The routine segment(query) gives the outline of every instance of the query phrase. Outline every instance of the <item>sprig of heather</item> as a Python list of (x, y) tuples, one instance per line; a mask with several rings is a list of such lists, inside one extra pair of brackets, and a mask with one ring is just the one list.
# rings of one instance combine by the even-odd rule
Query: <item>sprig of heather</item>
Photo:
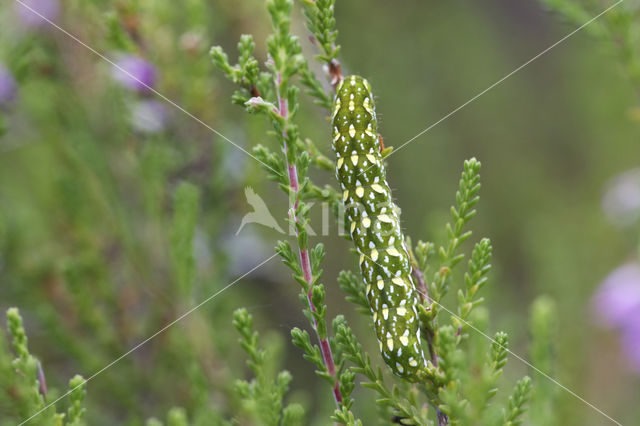
[(13, 408), (7, 415), (17, 423), (25, 420), (36, 414), (38, 415), (38, 424), (55, 426), (85, 426), (84, 417), (86, 410), (83, 405), (86, 392), (86, 381), (81, 375), (76, 375), (69, 381), (70, 401), (66, 412), (57, 412), (55, 404), (48, 406), (47, 398), (48, 392), (43, 367), (39, 360), (31, 353), (28, 347), (28, 339), (19, 310), (15, 308), (9, 308), (6, 314), (8, 331), (10, 336), (15, 358), (11, 360), (5, 342), (5, 335), (0, 331), (0, 378), (7, 379), (0, 382), (11, 386), (0, 386), (1, 395), (0, 400), (6, 400)]
[(298, 108), (299, 89), (295, 82), (296, 78), (308, 88), (321, 105), (327, 106), (330, 98), (310, 69), (302, 53), (298, 38), (291, 34), (291, 20), (292, 0), (268, 0), (267, 9), (271, 18), (273, 32), (267, 39), (268, 58), (265, 71), (259, 71), (258, 61), (252, 56), (255, 45), (251, 36), (243, 35), (238, 45), (240, 56), (238, 64), (230, 65), (227, 54), (219, 47), (211, 48), (211, 54), (214, 64), (224, 72), (226, 76), (239, 86), (233, 97), (233, 102), (243, 104), (248, 112), (263, 115), (270, 121), (283, 154), (278, 155), (265, 146), (259, 145), (254, 148), (254, 153), (270, 176), (287, 195), (289, 200), (288, 221), (295, 234), (296, 248), (287, 241), (279, 241), (276, 250), (301, 286), (301, 297), (306, 305), (304, 312), (310, 322), (318, 343), (312, 344), (308, 333), (297, 328), (292, 330), (293, 343), (304, 351), (305, 357), (317, 366), (317, 373), (329, 382), (337, 410), (344, 410), (344, 400), (341, 388), (342, 363), (335, 359), (326, 319), (325, 291), (323, 284), (319, 282), (322, 272), (320, 266), (324, 256), (323, 245), (310, 246), (308, 229), (310, 224), (308, 199), (331, 198), (331, 192), (314, 186), (307, 175), (310, 164), (323, 165), (329, 162), (309, 140), (303, 141), (295, 119)]

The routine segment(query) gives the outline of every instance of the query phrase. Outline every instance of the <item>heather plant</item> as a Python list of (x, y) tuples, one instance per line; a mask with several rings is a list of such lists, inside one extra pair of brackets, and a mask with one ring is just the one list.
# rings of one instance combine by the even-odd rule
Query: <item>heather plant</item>
[(4, 333), (0, 334), (0, 374), (3, 383), (8, 384), (0, 397), (1, 404), (5, 406), (12, 405), (13, 409), (9, 410), (1, 421), (3, 425), (15, 424), (27, 418), (35, 412), (43, 410), (38, 420), (39, 424), (45, 425), (58, 426), (66, 425), (81, 426), (86, 424), (83, 419), (85, 411), (83, 404), (85, 393), (85, 381), (81, 375), (74, 376), (69, 382), (70, 391), (67, 411), (57, 412), (55, 406), (47, 406), (48, 399), (52, 397), (47, 391), (46, 381), (40, 361), (29, 352), (28, 341), (21, 316), (16, 308), (10, 308), (6, 315), (7, 327), (11, 341), (15, 358), (11, 359), (6, 343), (6, 337)]
[[(428, 186), (454, 200), (443, 225), (436, 206), (418, 206), (428, 226), (421, 229), (400, 220), (401, 209), (415, 201), (391, 193), (402, 166), (389, 143), (378, 134), (376, 114), (393, 100), (416, 101), (408, 94), (378, 90), (383, 82), (369, 77), (364, 61), (355, 74), (340, 61), (358, 53), (339, 46), (334, 0), (266, 0), (269, 28), (262, 25), (263, 0), (204, 2), (69, 2), (24, 0), (43, 13), (41, 18), (16, 5), (18, 35), (0, 43), (0, 142), (17, 140), (23, 148), (3, 144), (1, 152), (19, 151), (1, 164), (15, 167), (0, 169), (0, 290), (2, 307), (21, 306), (7, 310), (7, 333), (0, 332), (0, 424), (248, 425), (361, 424), (472, 425), (562, 424), (576, 418), (559, 397), (568, 394), (557, 381), (558, 310), (553, 299), (542, 295), (531, 304), (528, 329), (508, 336), (505, 315), (488, 309), (512, 301), (502, 297), (504, 270), (493, 270), (494, 257), (510, 249), (475, 235), (486, 231), (488, 205), (480, 205), (480, 161), (473, 157), (463, 162), (459, 182), (450, 172)], [(252, 227), (236, 229), (244, 193), (262, 197), (271, 211), (286, 211), (289, 233), (274, 245), (285, 268), (247, 277), (270, 259), (253, 262), (263, 240), (252, 235), (244, 246), (238, 243)], [(596, 35), (623, 37), (621, 58), (630, 71), (636, 66), (633, 18), (627, 9), (590, 28)], [(106, 55), (88, 66), (74, 41), (54, 36), (51, 19)], [(230, 101), (248, 112), (235, 129), (233, 110), (217, 99), (226, 89), (220, 75), (235, 85)], [(560, 282), (568, 262), (543, 238), (542, 251), (550, 253), (548, 263)], [(548, 0), (581, 25), (590, 18), (585, 7)], [(207, 48), (235, 32), (252, 32), (239, 36), (236, 61), (221, 47)], [(369, 222), (352, 211), (366, 197), (378, 197)], [(389, 62), (393, 56), (378, 39), (366, 58)], [(534, 179), (517, 187), (517, 193), (534, 194), (546, 183)], [(302, 307), (304, 326), (291, 312), (295, 284)], [(371, 279), (382, 269), (392, 267), (401, 274), (386, 280)], [(335, 259), (344, 259), (355, 267), (329, 274)], [(316, 218), (319, 206), (335, 217), (330, 227)], [(394, 224), (382, 240), (364, 230)], [(515, 215), (520, 228), (535, 230), (523, 213)], [(367, 144), (350, 153), (342, 143), (353, 143), (360, 137)], [(66, 20), (71, 4), (84, 26)], [(234, 141), (250, 140), (246, 159)], [(285, 197), (271, 196), (265, 175)], [(527, 295), (519, 294), (515, 309), (527, 303)], [(350, 187), (352, 179), (378, 179)], [(490, 156), (473, 145), (471, 155)], [(491, 219), (497, 222), (509, 213), (504, 210)], [(489, 179), (487, 187), (509, 183)], [(618, 305), (606, 312), (619, 318)], [(389, 294), (401, 286), (402, 298)], [(386, 261), (384, 252), (399, 262)], [(356, 7), (342, 1), (337, 7)], [(260, 163), (262, 171), (247, 167)]]
[[(150, 336), (234, 274), (224, 252), (213, 243), (225, 239), (227, 207), (222, 201), (225, 191), (238, 183), (221, 178), (228, 152), (222, 149), (210, 156), (210, 136), (197, 131), (198, 123), (180, 121), (163, 106), (159, 113), (150, 94), (172, 79), (170, 73), (159, 72), (164, 55), (181, 57), (181, 69), (171, 68), (205, 90), (211, 89), (201, 64), (207, 63), (206, 53), (198, 57), (198, 42), (176, 49), (146, 52), (150, 32), (141, 33), (139, 8), (114, 8), (105, 16), (104, 5), (88, 4), (77, 12), (81, 21), (105, 23), (107, 35), (94, 45), (102, 52), (113, 52), (114, 65), (99, 60), (89, 68), (95, 91), (89, 94), (81, 82), (87, 66), (61, 60), (67, 50), (78, 46), (72, 39), (52, 37), (56, 30), (41, 18), (36, 26), (22, 25), (23, 7), (12, 3), (1, 7), (2, 30), (13, 36), (3, 37), (0, 52), (4, 65), (0, 80), (3, 172), (10, 172), (7, 163), (24, 164), (15, 179), (3, 175), (0, 215), (1, 283), (3, 308), (19, 304), (27, 329), (36, 334), (29, 349), (40, 358), (62, 360), (63, 367), (43, 362), (36, 377), (28, 359), (20, 370), (3, 376), (0, 418), (13, 425), (34, 416), (30, 423), (38, 424), (65, 411), (77, 393), (109, 394), (109, 408), (88, 411), (80, 419), (81, 407), (76, 402), (64, 422), (86, 419), (88, 424), (143, 423), (151, 413), (174, 422), (185, 411), (191, 424), (211, 424), (221, 405), (228, 414), (237, 410), (229, 370), (242, 365), (220, 361), (225, 355), (233, 360), (240, 349), (231, 343), (233, 332), (211, 327), (218, 317), (229, 319), (234, 309), (225, 304), (210, 312), (207, 306), (197, 312), (194, 323), (163, 335), (167, 346), (146, 346), (147, 352), (131, 352), (131, 362), (116, 363), (104, 381), (88, 382), (74, 378), (68, 396), (67, 383), (78, 370), (88, 380), (141, 341), (140, 336)], [(21, 376), (31, 387), (44, 374), (48, 379), (46, 395), (24, 399), (15, 392)], [(202, 94), (190, 92), (181, 102), (197, 112), (202, 110)], [(170, 7), (147, 14), (146, 23), (161, 30), (162, 13), (173, 14)], [(118, 66), (127, 70), (139, 86), (117, 77)], [(62, 7), (56, 17), (42, 13), (74, 31), (73, 22), (64, 23)], [(196, 260), (196, 239), (204, 234), (209, 237)], [(155, 405), (163, 407), (180, 406), (165, 416), (165, 407), (156, 412)], [(215, 380), (223, 384), (212, 390), (208, 382)], [(142, 360), (155, 353), (153, 365)], [(204, 208), (209, 213), (205, 221), (199, 213)], [(218, 405), (208, 404), (211, 399), (226, 401)], [(3, 345), (3, 358), (12, 356)], [(209, 257), (216, 259), (215, 269), (210, 266)], [(23, 193), (43, 195), (23, 198)]]
[[(324, 285), (320, 282), (325, 248), (319, 243), (312, 247), (308, 231), (310, 202), (326, 202), (334, 208), (339, 219), (347, 215), (347, 222), (339, 225), (351, 228), (350, 236), (355, 240), (360, 224), (347, 213), (342, 215), (340, 197), (331, 186), (319, 187), (308, 175), (311, 164), (323, 170), (333, 169), (331, 162), (302, 132), (295, 119), (299, 108), (300, 86), (334, 117), (346, 110), (366, 113), (375, 121), (373, 102), (368, 83), (355, 77), (343, 77), (339, 61), (333, 1), (302, 2), (307, 24), (319, 53), (316, 58), (326, 69), (329, 91), (311, 71), (311, 65), (303, 55), (299, 39), (291, 33), (292, 0), (274, 0), (266, 2), (274, 32), (266, 40), (268, 56), (265, 70), (260, 69), (260, 61), (254, 57), (255, 44), (251, 35), (243, 35), (238, 44), (238, 63), (233, 65), (221, 47), (212, 47), (211, 54), (215, 65), (238, 86), (232, 101), (244, 106), (249, 113), (264, 115), (270, 122), (281, 154), (264, 145), (255, 146), (254, 153), (269, 175), (289, 197), (288, 219), (294, 232), (294, 246), (288, 241), (279, 241), (276, 250), (301, 286), (301, 299), (315, 339), (306, 331), (296, 328), (292, 329), (292, 341), (315, 367), (317, 374), (326, 379), (336, 405), (332, 420), (346, 424), (362, 424), (352, 410), (355, 402), (352, 395), (358, 373), (366, 378), (362, 385), (375, 391), (383, 420), (407, 424), (470, 424), (475, 420), (487, 424), (519, 424), (533, 386), (528, 376), (518, 382), (499, 416), (487, 409), (488, 403), (497, 392), (496, 383), (506, 362), (508, 347), (508, 336), (500, 331), (490, 341), (482, 361), (469, 357), (467, 345), (474, 321), (474, 310), (482, 301), (480, 291), (487, 281), (492, 251), (489, 239), (482, 239), (473, 249), (462, 287), (458, 289), (457, 313), (450, 310), (442, 303), (454, 281), (453, 272), (465, 255), (458, 250), (472, 233), (464, 228), (476, 213), (475, 206), (478, 202), (480, 162), (473, 158), (465, 162), (455, 206), (451, 208), (452, 222), (446, 225), (447, 239), (436, 249), (435, 243), (418, 241), (416, 246), (407, 248), (402, 234), (393, 255), (404, 250), (407, 271), (413, 271), (413, 280), (407, 275), (400, 280), (408, 293), (403, 299), (402, 316), (414, 311), (415, 317), (405, 316), (397, 321), (419, 321), (424, 341), (392, 328), (387, 331), (378, 328), (383, 316), (396, 315), (378, 307), (380, 300), (375, 291), (392, 290), (393, 285), (370, 279), (367, 288), (358, 274), (342, 271), (339, 280), (349, 299), (368, 316), (373, 313), (382, 353), (398, 378), (390, 379), (386, 369), (376, 367), (375, 357), (365, 352), (343, 316), (337, 316), (328, 324)], [(380, 192), (387, 192), (379, 150), (386, 157), (392, 151), (379, 146), (375, 123), (366, 130), (371, 139), (371, 167), (378, 166)], [(355, 139), (365, 128), (354, 120), (351, 124), (345, 121), (335, 125), (333, 144), (348, 134)], [(357, 154), (339, 153), (336, 172), (339, 177), (342, 164), (365, 160), (361, 173), (366, 182), (366, 151)], [(377, 270), (377, 250), (368, 257), (358, 244), (362, 274)], [(409, 343), (415, 346), (415, 354), (396, 358), (394, 348), (400, 353)], [(349, 179), (342, 182), (345, 206), (354, 202), (345, 184)], [(353, 92), (336, 96), (332, 107), (333, 89), (343, 87)], [(359, 187), (353, 190), (362, 199), (371, 191)], [(372, 228), (380, 229), (380, 222), (366, 218)], [(422, 353), (423, 343), (431, 359), (425, 362)], [(478, 367), (485, 373), (476, 378), (471, 372)], [(383, 216), (384, 209), (371, 213), (373, 219)], [(407, 297), (415, 291), (421, 301)], [(388, 214), (396, 218), (392, 202)]]

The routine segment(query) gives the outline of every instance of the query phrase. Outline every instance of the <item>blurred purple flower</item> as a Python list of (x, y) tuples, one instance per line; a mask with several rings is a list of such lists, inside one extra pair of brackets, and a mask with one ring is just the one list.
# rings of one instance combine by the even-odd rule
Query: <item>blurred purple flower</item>
[(640, 319), (640, 266), (636, 263), (628, 263), (616, 269), (605, 278), (599, 289), (594, 296), (593, 300), (595, 311), (608, 327), (624, 328), (632, 321)]
[(165, 104), (160, 101), (147, 99), (143, 99), (135, 103), (132, 109), (131, 116), (131, 120), (133, 128), (142, 133), (156, 133), (165, 129), (169, 115)]
[(0, 63), (0, 108), (9, 106), (16, 97), (17, 93), (17, 85), (13, 76), (9, 70), (4, 66)]
[(640, 314), (639, 314), (632, 318), (626, 328), (622, 332), (622, 346), (625, 353), (631, 363), (633, 369), (640, 373)]
[(150, 62), (138, 56), (128, 54), (119, 57), (112, 71), (113, 78), (127, 88), (131, 90), (146, 92), (155, 85), (156, 79), (156, 69)]
[(636, 168), (627, 171), (615, 177), (608, 183), (602, 201), (602, 207), (607, 218), (615, 225), (624, 226), (630, 225), (637, 221), (640, 216), (640, 168)]
[(54, 22), (59, 15), (60, 5), (58, 0), (21, 0), (27, 7), (17, 2), (15, 4), (15, 11), (20, 21), (27, 27), (32, 28), (36, 28), (48, 25), (48, 21)]

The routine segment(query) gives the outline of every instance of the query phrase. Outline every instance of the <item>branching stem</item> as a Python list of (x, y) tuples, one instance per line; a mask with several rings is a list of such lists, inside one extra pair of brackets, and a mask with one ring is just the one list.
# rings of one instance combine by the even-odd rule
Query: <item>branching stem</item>
[[(318, 332), (318, 325), (316, 317), (317, 310), (312, 300), (313, 288), (314, 279), (313, 281), (312, 271), (308, 248), (300, 245), (299, 240), (301, 239), (297, 238), (299, 255), (303, 277), (308, 286), (307, 293), (307, 299), (309, 308), (313, 315), (313, 327), (319, 342), (322, 355), (328, 374), (334, 378), (333, 395), (337, 407), (339, 408), (343, 400), (336, 375), (336, 368), (328, 338), (322, 338)], [(296, 213), (299, 202), (299, 190), (300, 188), (298, 176), (297, 167), (294, 160), (288, 158), (287, 142), (287, 136), (286, 131), (283, 131), (284, 154), (288, 169), (289, 184), (290, 188), (293, 193), (292, 200), (290, 204), (289, 214), (292, 220), (297, 223), (298, 219)], [(281, 94), (281, 85), (282, 79), (280, 74), (276, 74), (276, 88), (278, 100), (279, 113), (286, 123), (289, 115), (288, 100)], [(296, 227), (296, 234), (299, 233)]]

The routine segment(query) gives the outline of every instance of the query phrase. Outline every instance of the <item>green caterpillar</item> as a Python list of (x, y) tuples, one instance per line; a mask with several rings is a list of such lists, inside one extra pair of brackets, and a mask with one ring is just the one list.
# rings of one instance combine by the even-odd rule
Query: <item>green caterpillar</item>
[(418, 299), (411, 276), (411, 266), (400, 225), (396, 207), (392, 200), (378, 141), (377, 122), (373, 97), (369, 83), (360, 76), (348, 76), (337, 87), (332, 117), (333, 135), (332, 147), (337, 156), (336, 175), (343, 192), (343, 201), (352, 239), (360, 256), (360, 271), (367, 285), (366, 293), (372, 312), (375, 329), (383, 358), (396, 375), (406, 378), (416, 378), (415, 373), (426, 364), (421, 345), (419, 321), (416, 307)]

